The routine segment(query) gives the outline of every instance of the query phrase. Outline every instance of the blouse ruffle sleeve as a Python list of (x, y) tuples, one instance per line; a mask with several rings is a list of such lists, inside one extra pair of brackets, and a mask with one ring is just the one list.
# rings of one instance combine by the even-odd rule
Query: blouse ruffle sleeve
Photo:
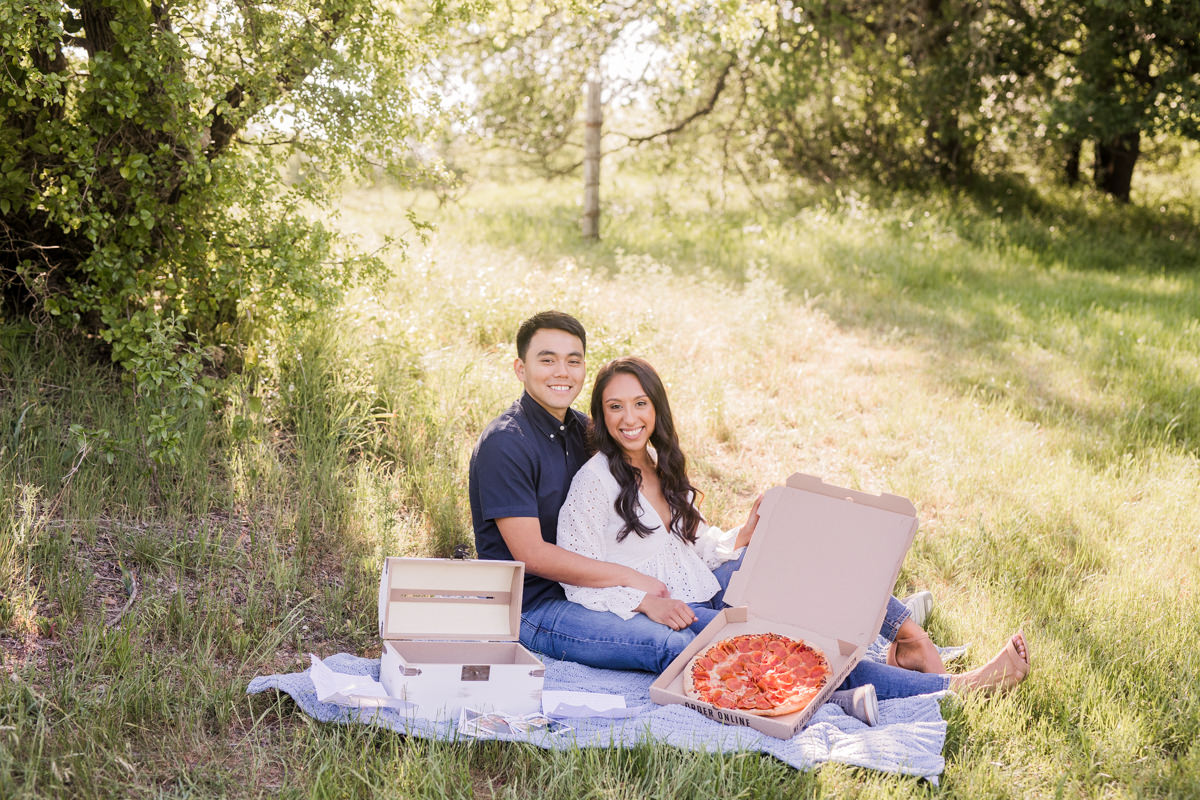
[(709, 526), (698, 533), (694, 548), (701, 559), (710, 570), (736, 557), (742, 548), (735, 548), (736, 537), (740, 531), (740, 526), (724, 531), (714, 526)]
[[(557, 535), (557, 544), (565, 549), (599, 561), (607, 561), (605, 543), (607, 538), (606, 523), (610, 516), (613, 501), (596, 475), (589, 470), (583, 469), (577, 473), (559, 515)], [(645, 591), (623, 586), (605, 587), (583, 587), (562, 583), (567, 599), (595, 611), (609, 611), (624, 619), (632, 619), (645, 596)]]

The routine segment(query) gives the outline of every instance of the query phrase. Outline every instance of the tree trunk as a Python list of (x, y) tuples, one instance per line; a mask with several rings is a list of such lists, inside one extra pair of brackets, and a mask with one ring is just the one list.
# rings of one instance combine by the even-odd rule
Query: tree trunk
[(1080, 173), (1081, 142), (1077, 139), (1073, 139), (1067, 142), (1067, 154), (1064, 166), (1064, 177), (1067, 185), (1073, 187), (1078, 184)]
[(601, 149), (602, 121), (601, 86), (599, 78), (588, 80), (585, 132), (584, 177), (584, 190), (582, 232), (584, 238), (599, 239), (599, 180)]
[(1097, 140), (1095, 146), (1094, 182), (1097, 188), (1102, 190), (1123, 202), (1129, 202), (1133, 170), (1140, 153), (1140, 131), (1134, 130), (1128, 132)]
[[(935, 168), (942, 179), (952, 181), (965, 177), (969, 171), (968, 151), (964, 144), (962, 132), (959, 126), (958, 115), (956, 109), (939, 109), (926, 119), (927, 136), (931, 141), (931, 152)], [(936, 104), (941, 100), (934, 100)]]

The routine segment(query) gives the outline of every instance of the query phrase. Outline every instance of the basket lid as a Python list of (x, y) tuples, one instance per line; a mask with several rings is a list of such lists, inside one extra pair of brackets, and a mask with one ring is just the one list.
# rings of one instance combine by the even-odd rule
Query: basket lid
[(868, 644), (877, 634), (903, 559), (911, 544), (918, 525), (915, 509), (909, 500), (895, 495), (873, 495), (830, 485), (815, 477), (796, 473), (782, 486), (773, 487), (764, 495), (755, 532), (740, 569), (732, 577), (724, 599), (730, 605), (747, 605), (752, 614), (858, 644)]
[(389, 557), (384, 560), (379, 591), (379, 630), (382, 639), (489, 641), (517, 641), (519, 633), (524, 563), (515, 561), (439, 559)]

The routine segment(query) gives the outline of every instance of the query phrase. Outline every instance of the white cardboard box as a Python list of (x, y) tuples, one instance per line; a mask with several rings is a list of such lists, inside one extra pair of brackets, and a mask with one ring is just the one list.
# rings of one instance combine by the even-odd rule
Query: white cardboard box
[[(878, 633), (899, 569), (917, 529), (916, 510), (908, 500), (894, 495), (873, 495), (829, 485), (815, 477), (796, 473), (784, 485), (767, 491), (760, 507), (760, 518), (740, 569), (732, 577), (724, 599), (731, 606), (717, 616), (650, 686), (650, 697), (655, 703), (681, 703), (717, 721), (750, 727), (777, 738), (790, 738), (812, 715), (855, 666)], [(682, 672), (692, 657), (713, 642), (738, 634), (771, 632), (808, 641), (823, 650), (832, 670), (831, 680), (804, 710), (780, 717), (761, 717), (696, 701), (682, 693)]]
[(384, 561), (379, 592), (379, 627), (383, 645), (379, 680), (390, 695), (413, 703), (415, 716), (432, 719), (456, 719), (463, 707), (517, 714), (540, 711), (545, 665), (518, 642), (524, 565), (515, 561), (388, 558)]

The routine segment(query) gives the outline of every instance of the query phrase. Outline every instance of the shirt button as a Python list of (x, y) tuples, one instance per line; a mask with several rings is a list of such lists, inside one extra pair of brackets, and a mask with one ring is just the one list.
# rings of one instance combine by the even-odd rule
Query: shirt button
[(550, 438), (552, 439), (556, 438), (554, 436), (554, 434), (550, 434)]

